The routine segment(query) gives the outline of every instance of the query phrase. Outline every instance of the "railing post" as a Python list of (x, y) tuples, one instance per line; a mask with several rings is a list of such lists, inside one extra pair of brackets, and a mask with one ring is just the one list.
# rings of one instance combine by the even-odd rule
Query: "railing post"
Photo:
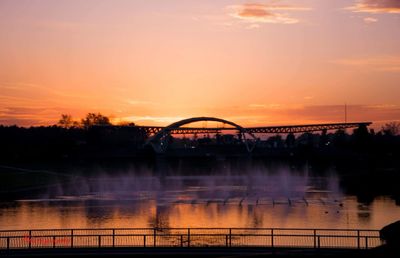
[(7, 250), (11, 249), (10, 248), (10, 239), (11, 238), (7, 237)]
[(29, 230), (29, 248), (31, 248), (32, 238), (32, 232), (33, 231)]
[(230, 227), (229, 232), (229, 247), (232, 247), (232, 230)]
[(183, 235), (180, 235), (181, 247), (183, 247)]
[(314, 234), (314, 249), (316, 249), (317, 245), (316, 233), (316, 229), (313, 230)]
[(153, 235), (154, 247), (156, 247), (156, 228), (154, 228)]
[(320, 236), (317, 236), (317, 244), (319, 250), (321, 246), (320, 240)]
[(368, 236), (366, 236), (365, 239), (365, 249), (368, 249)]
[(144, 239), (143, 238), (144, 242), (144, 247), (146, 247), (146, 235), (143, 235)]
[(53, 244), (53, 248), (55, 248), (56, 238), (56, 236), (51, 237), (54, 238), (52, 240)]
[(271, 229), (271, 247), (274, 248), (274, 229)]
[(228, 243), (229, 235), (226, 235), (226, 247), (228, 247)]
[(360, 230), (357, 230), (357, 246), (359, 250), (360, 248)]
[(115, 245), (115, 229), (113, 229), (112, 232), (112, 246), (114, 249)]
[(190, 228), (188, 228), (188, 247), (190, 247)]
[(101, 246), (101, 235), (99, 235), (98, 238), (98, 248), (102, 247)]
[(74, 238), (73, 240), (74, 234), (74, 232), (72, 228), (71, 231), (71, 248), (73, 248), (73, 243), (74, 241), (73, 242)]

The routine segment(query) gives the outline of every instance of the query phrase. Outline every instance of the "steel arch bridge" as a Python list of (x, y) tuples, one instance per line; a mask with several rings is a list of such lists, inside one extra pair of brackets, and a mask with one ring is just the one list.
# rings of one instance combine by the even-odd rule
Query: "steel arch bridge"
[[(185, 119), (174, 123), (168, 126), (163, 128), (157, 132), (151, 137), (147, 141), (147, 143), (151, 144), (154, 150), (158, 153), (164, 153), (168, 147), (168, 136), (172, 134), (183, 134), (206, 133), (217, 133), (221, 130), (237, 130), (239, 134), (241, 134), (244, 140), (244, 143), (249, 153), (253, 150), (255, 146), (255, 142), (251, 144), (246, 140), (246, 134), (250, 136), (254, 141), (257, 139), (253, 134), (247, 131), (247, 129), (233, 122), (226, 120), (218, 118), (210, 117), (195, 117), (193, 118)], [(232, 128), (182, 128), (181, 126), (192, 123), (202, 121), (209, 121), (218, 122), (232, 126)]]
[[(321, 124), (296, 125), (284, 126), (251, 127), (247, 128), (241, 126), (233, 122), (224, 119), (212, 117), (195, 117), (193, 118), (185, 119), (171, 124), (165, 127), (153, 126), (137, 126), (145, 132), (149, 137), (146, 142), (152, 146), (156, 153), (164, 153), (168, 147), (168, 137), (172, 134), (186, 134), (209, 133), (214, 133), (214, 134), (229, 130), (229, 131), (236, 130), (241, 135), (248, 152), (252, 152), (255, 146), (257, 139), (255, 134), (286, 133), (300, 133), (321, 131), (328, 130), (334, 130), (350, 128), (358, 128), (364, 126), (370, 126), (372, 122), (339, 123)], [(203, 121), (209, 121), (218, 122), (232, 126), (233, 127), (211, 128), (182, 127), (185, 125), (196, 122), (201, 122)]]

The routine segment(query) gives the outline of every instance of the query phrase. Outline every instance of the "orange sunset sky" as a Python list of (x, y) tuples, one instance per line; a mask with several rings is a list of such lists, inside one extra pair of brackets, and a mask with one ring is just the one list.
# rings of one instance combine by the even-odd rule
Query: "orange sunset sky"
[(344, 103), (348, 104), (348, 121), (373, 121), (376, 125), (400, 119), (400, 0), (260, 0), (246, 1), (206, 0), (0, 0), (0, 124), (25, 126), (55, 124), (63, 112), (79, 119), (89, 112), (100, 112), (111, 117), (114, 122), (131, 121), (143, 125), (166, 125), (180, 119), (197, 116), (213, 116), (227, 119), (246, 126), (333, 122), (342, 122), (344, 118)]

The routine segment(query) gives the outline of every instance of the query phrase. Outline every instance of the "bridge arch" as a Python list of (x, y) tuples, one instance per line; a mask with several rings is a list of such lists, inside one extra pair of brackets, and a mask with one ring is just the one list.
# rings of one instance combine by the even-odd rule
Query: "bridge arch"
[(212, 117), (195, 117), (181, 120), (171, 124), (164, 128), (160, 131), (151, 137), (146, 141), (146, 144), (150, 144), (152, 146), (156, 153), (164, 153), (169, 145), (165, 142), (163, 140), (166, 136), (170, 135), (171, 131), (172, 131), (181, 127), (184, 125), (196, 122), (209, 121), (218, 122), (230, 125), (240, 132), (244, 137), (244, 142), (248, 151), (250, 152), (254, 149), (255, 145), (251, 146), (248, 143), (245, 136), (246, 133), (250, 135), (256, 141), (256, 137), (251, 133), (247, 132), (245, 128), (233, 122), (224, 119)]

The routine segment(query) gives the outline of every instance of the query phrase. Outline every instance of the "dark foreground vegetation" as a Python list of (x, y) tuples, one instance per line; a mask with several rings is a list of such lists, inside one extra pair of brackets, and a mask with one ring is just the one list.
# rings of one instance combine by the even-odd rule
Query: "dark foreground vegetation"
[[(149, 136), (146, 131), (134, 124), (112, 125), (107, 117), (100, 114), (91, 113), (79, 122), (73, 121), (69, 115), (63, 115), (58, 124), (53, 126), (43, 126), (26, 128), (15, 126), (0, 126), (0, 161), (16, 162), (28, 160), (88, 159), (150, 157), (154, 156), (151, 146), (144, 146)], [(358, 158), (380, 160), (387, 162), (395, 162), (400, 159), (400, 124), (394, 122), (385, 125), (379, 133), (362, 126), (351, 133), (341, 130), (334, 132), (306, 133), (299, 135), (275, 135), (265, 139), (261, 138), (257, 143), (252, 155), (264, 157), (277, 157), (307, 159), (317, 158), (348, 159)], [(195, 156), (208, 155), (225, 156), (248, 155), (244, 145), (236, 135), (209, 135), (195, 136), (191, 138), (181, 137), (170, 137), (168, 155), (181, 157), (191, 153)]]

